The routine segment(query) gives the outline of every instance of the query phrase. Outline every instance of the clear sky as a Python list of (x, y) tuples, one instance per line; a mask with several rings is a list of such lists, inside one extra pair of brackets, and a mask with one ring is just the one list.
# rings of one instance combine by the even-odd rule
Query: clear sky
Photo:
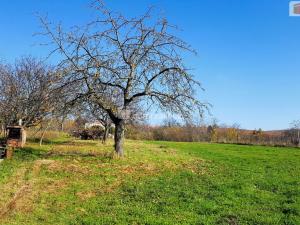
[[(199, 56), (186, 58), (189, 66), (195, 69), (194, 73), (197, 79), (201, 81), (206, 92), (199, 92), (199, 98), (212, 104), (212, 114), (222, 123), (231, 124), (237, 122), (244, 128), (253, 129), (257, 128), (268, 129), (280, 129), (288, 127), (290, 122), (295, 119), (300, 119), (300, 17), (289, 17), (289, 0), (251, 0), (247, 1), (237, 0), (216, 1), (208, 0), (187, 0), (183, 1), (167, 0), (107, 0), (108, 5), (115, 10), (123, 12), (127, 15), (141, 14), (147, 6), (152, 5), (159, 7), (172, 24), (178, 25), (182, 30), (180, 36), (194, 47), (199, 52)], [(88, 7), (90, 1), (76, 0), (71, 1), (53, 0), (2, 0), (0, 10), (0, 59), (11, 62), (17, 57), (30, 54), (35, 56), (42, 57), (46, 55), (47, 49), (38, 45), (40, 37), (33, 37), (34, 33), (40, 31), (38, 20), (33, 14), (37, 12), (43, 15), (48, 14), (49, 19), (55, 22), (61, 21), (66, 27), (73, 25), (82, 24), (90, 18), (92, 14)]]

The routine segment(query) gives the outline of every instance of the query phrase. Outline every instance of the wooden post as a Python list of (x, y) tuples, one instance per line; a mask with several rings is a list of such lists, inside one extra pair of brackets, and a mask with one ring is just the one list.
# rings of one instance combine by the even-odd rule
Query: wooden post
[(6, 158), (8, 159), (12, 159), (14, 150), (14, 147), (12, 147), (8, 146), (6, 150)]

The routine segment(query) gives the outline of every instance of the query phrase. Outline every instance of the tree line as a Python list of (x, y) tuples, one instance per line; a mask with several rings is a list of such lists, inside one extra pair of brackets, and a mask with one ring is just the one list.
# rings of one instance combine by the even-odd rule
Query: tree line
[(300, 125), (299, 121), (293, 121), (289, 129), (274, 131), (263, 131), (262, 129), (250, 130), (243, 129), (237, 124), (229, 126), (214, 123), (210, 125), (181, 124), (179, 123), (164, 123), (163, 125), (155, 126), (144, 124), (133, 124), (128, 127), (127, 137), (131, 139), (156, 140), (163, 141), (197, 142), (226, 143), (238, 144), (255, 145), (277, 146), (286, 147), (284, 146), (296, 147), (300, 147)]

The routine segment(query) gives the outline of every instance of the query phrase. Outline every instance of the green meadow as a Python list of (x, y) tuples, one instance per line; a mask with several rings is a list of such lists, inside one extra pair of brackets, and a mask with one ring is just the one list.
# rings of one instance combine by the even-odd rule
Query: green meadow
[(49, 141), (41, 147), (36, 142), (29, 142), (25, 149), (17, 149), (13, 159), (3, 161), (0, 165), (0, 224), (30, 225), (41, 224), (226, 224), (234, 225), (239, 224), (300, 224), (300, 150), (295, 148), (284, 148), (202, 143), (185, 143), (127, 140), (125, 144), (126, 156), (122, 158), (116, 158), (112, 155), (113, 147), (112, 142), (104, 145), (97, 141), (87, 141), (75, 140), (66, 137)]

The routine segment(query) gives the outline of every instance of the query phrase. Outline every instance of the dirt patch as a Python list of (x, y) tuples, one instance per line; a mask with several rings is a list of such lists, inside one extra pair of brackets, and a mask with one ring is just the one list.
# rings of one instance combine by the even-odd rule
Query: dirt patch
[(138, 173), (143, 176), (150, 175), (155, 173), (159, 171), (160, 169), (155, 164), (147, 163), (141, 163), (134, 165), (124, 166), (120, 168), (120, 173), (125, 175), (127, 174)]
[(48, 188), (46, 188), (47, 193), (56, 193), (64, 189), (68, 186), (68, 182), (65, 180), (56, 180), (54, 181), (49, 181), (44, 185)]
[(52, 163), (47, 166), (48, 171), (55, 172), (66, 172), (72, 174), (82, 174), (87, 175), (92, 173), (92, 171), (87, 165), (83, 165), (78, 162), (75, 160), (71, 161), (65, 161), (61, 162), (59, 161), (55, 161), (55, 163)]
[(55, 161), (54, 160), (50, 160), (45, 159), (41, 160), (36, 160), (33, 167), (32, 172), (32, 174), (36, 176), (39, 173), (42, 166), (45, 165), (47, 166), (55, 164)]
[(82, 200), (86, 200), (96, 196), (97, 195), (96, 191), (84, 191), (82, 192), (77, 192), (76, 195), (78, 197)]
[(82, 174), (87, 175), (92, 173), (92, 171), (88, 166), (84, 166), (77, 164), (68, 164), (63, 166), (63, 170), (64, 170), (70, 173)]
[(101, 193), (106, 194), (104, 193), (109, 193), (113, 192), (123, 183), (122, 179), (119, 179), (117, 180), (111, 184), (105, 186), (101, 191)]
[(207, 171), (203, 168), (204, 160), (198, 159), (191, 159), (193, 160), (185, 161), (184, 161), (180, 163), (182, 168), (192, 172), (193, 173), (200, 175), (207, 173), (205, 172)]

